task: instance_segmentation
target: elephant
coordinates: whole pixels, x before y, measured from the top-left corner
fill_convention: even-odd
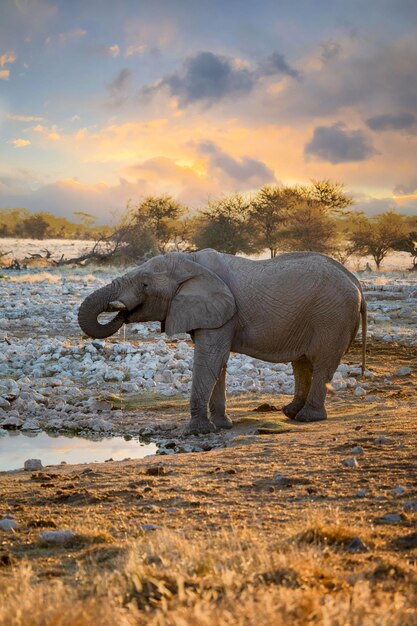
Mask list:
[[[193,375],[190,402],[191,417],[184,434],[199,434],[232,427],[232,422],[226,412],[226,365],[231,351],[274,363],[292,362],[295,381],[295,392],[292,401],[281,409],[286,416],[299,422],[310,422],[327,419],[325,401],[328,386],[343,356],[352,344],[361,322],[362,326],[362,374],[365,366],[367,320],[367,306],[359,280],[339,262],[323,254],[310,252],[285,253],[268,260],[253,260],[207,249],[194,252],[174,252],[156,256],[87,296],[80,306],[78,314],[79,325],[86,335],[95,338],[105,338],[115,333],[124,324],[160,320],[162,329],[168,336],[189,332],[194,342]],[[109,323],[101,324],[97,317],[104,312],[118,313]]]

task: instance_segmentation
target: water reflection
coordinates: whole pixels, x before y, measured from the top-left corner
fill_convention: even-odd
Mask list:
[[[56,465],[64,461],[70,464],[83,463],[102,462],[111,458],[116,461],[128,458],[141,458],[155,453],[157,449],[156,445],[152,443],[144,443],[134,438],[112,437],[100,439],[89,439],[72,435],[65,435],[53,433],[8,431],[4,434],[0,434],[0,471],[18,469],[23,467],[24,461],[30,458],[36,458],[41,460],[43,465]]]

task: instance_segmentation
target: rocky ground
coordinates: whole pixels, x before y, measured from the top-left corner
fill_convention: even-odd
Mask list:
[[[0,430],[14,428],[28,431],[40,429],[67,430],[107,434],[138,434],[152,425],[145,414],[141,420],[129,410],[149,395],[179,403],[190,390],[193,349],[188,336],[179,336],[172,341],[160,334],[158,324],[132,324],[107,341],[82,338],[76,319],[79,303],[88,293],[109,281],[117,274],[117,270],[63,268],[54,270],[4,271],[0,280]],[[369,308],[369,337],[385,344],[412,347],[417,346],[417,277],[409,273],[397,272],[388,274],[361,276]],[[292,371],[289,364],[270,364],[242,355],[232,355],[229,361],[227,383],[230,396],[244,393],[291,394],[293,387]],[[336,372],[332,385],[334,392],[366,398],[367,402],[376,401],[372,370],[368,370],[366,381],[358,381],[360,359],[344,361]],[[384,384],[388,384],[403,374],[394,363],[392,370],[388,371]]]

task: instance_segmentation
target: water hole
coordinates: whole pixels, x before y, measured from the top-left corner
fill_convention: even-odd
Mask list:
[[[108,437],[97,439],[75,436],[42,432],[34,433],[24,433],[16,431],[3,431],[0,435],[0,471],[22,469],[26,459],[40,459],[43,465],[59,465],[62,461],[71,464],[102,462],[111,459],[115,461],[129,458],[134,459],[142,458],[156,453],[157,447],[154,443],[142,442],[138,438]]]

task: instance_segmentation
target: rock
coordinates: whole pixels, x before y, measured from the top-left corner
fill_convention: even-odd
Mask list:
[[[279,410],[276,406],[266,403],[264,403],[252,410],[255,412],[276,412]]]
[[[357,536],[355,536],[349,543],[346,547],[347,551],[351,553],[361,553],[368,552],[369,550],[368,546]]]
[[[378,436],[374,441],[375,444],[379,445],[383,445],[389,443],[389,441],[386,436],[382,435],[380,436]]]
[[[363,453],[363,448],[360,446],[356,446],[352,448],[352,454],[358,455]]]
[[[343,464],[344,466],[354,468],[358,468],[359,466],[359,465],[355,457],[352,458],[343,460]]]
[[[0,520],[0,529],[4,531],[13,530],[19,525],[14,521],[13,517],[11,514],[7,514],[4,518]]]
[[[157,465],[152,465],[147,468],[145,472],[145,474],[152,476],[160,476],[166,474],[166,471],[164,466],[159,464]]]
[[[62,545],[67,543],[71,541],[76,535],[75,531],[69,530],[57,530],[55,531],[42,531],[40,534],[40,538],[44,541],[49,544],[55,544]]]
[[[366,395],[366,392],[364,388],[360,386],[357,386],[354,391],[354,395],[358,397],[361,397]]]
[[[412,513],[417,512],[417,500],[408,500],[410,501],[406,501],[403,506],[403,510],[408,513]]]
[[[24,462],[24,470],[27,471],[35,471],[43,469],[43,467],[42,463],[40,459],[29,459]]]
[[[403,366],[394,371],[394,376],[399,377],[410,375],[412,373],[412,369],[409,367]]]
[[[9,401],[5,398],[1,396],[0,397],[0,408],[3,409],[7,409],[11,406]]]
[[[405,492],[405,488],[402,486],[400,485],[391,490],[391,494],[397,496],[403,495]]]
[[[403,518],[401,514],[393,513],[389,513],[384,515],[377,519],[377,522],[383,524],[397,524],[403,522]]]
[[[18,397],[20,392],[19,385],[12,379],[4,379],[0,381],[0,395],[7,400],[11,401]]]
[[[144,523],[146,524],[141,524],[140,527],[144,532],[155,531],[161,529],[161,526],[149,523]]]
[[[23,420],[17,415],[11,412],[9,412],[5,419],[3,421],[1,425],[3,429],[10,430],[15,430],[20,429],[23,423]]]
[[[357,489],[356,495],[357,497],[362,498],[366,497],[366,491],[362,489],[358,490]]]

